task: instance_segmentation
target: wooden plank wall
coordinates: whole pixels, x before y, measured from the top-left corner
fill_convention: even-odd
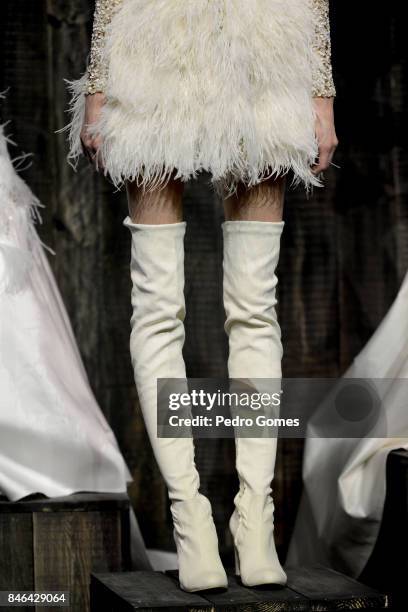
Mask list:
[[[402,128],[407,115],[407,81],[402,8],[395,3],[381,6],[381,11],[370,11],[369,22],[365,6],[332,2],[334,60],[338,93],[336,105],[338,130],[341,146],[335,161],[341,168],[328,171],[325,190],[317,190],[309,200],[301,190],[288,192],[282,254],[279,270],[279,313],[285,346],[284,369],[285,376],[336,376],[342,373],[373,332],[395,296],[408,264],[408,223],[406,158],[402,155]],[[128,277],[129,235],[121,223],[127,211],[124,194],[115,193],[110,184],[81,164],[77,174],[65,163],[66,147],[64,137],[54,132],[66,123],[67,96],[62,78],[77,78],[84,69],[92,22],[92,0],[31,0],[6,0],[2,9],[0,45],[3,59],[0,90],[11,87],[2,108],[2,121],[11,120],[8,130],[22,149],[35,153],[32,165],[23,176],[46,206],[41,236],[57,252],[51,263],[69,312],[92,387],[117,436],[135,479],[130,491],[144,535],[150,546],[166,546],[172,543],[164,488],[154,463],[139,411],[128,352],[130,283]],[[190,376],[225,376],[227,346],[222,327],[224,315],[221,300],[221,233],[222,209],[205,185],[205,178],[187,187],[185,198],[185,217],[188,222],[186,245],[187,342],[184,350]],[[232,441],[199,442],[197,452],[204,490],[211,494],[222,545],[228,544],[226,526],[236,485]],[[287,546],[301,488],[302,441],[289,440],[281,442],[276,476],[277,536],[282,552]]]

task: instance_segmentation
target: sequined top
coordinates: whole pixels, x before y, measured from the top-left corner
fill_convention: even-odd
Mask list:
[[[336,93],[332,72],[331,55],[330,20],[329,19],[329,0],[311,0],[315,18],[316,26],[313,45],[315,53],[318,53],[318,68],[314,70],[313,79],[313,97],[334,97]]]
[[[316,25],[314,44],[314,49],[319,58],[313,77],[313,97],[333,97],[336,93],[332,75],[329,12],[329,0],[310,0],[315,13]],[[107,68],[102,59],[102,52],[106,29],[112,18],[114,11],[119,7],[123,0],[96,0],[92,38],[87,80],[85,93],[90,94],[104,91],[107,77]]]

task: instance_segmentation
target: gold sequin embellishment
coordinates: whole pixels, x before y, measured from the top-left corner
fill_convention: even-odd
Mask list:
[[[91,94],[98,92],[103,92],[105,88],[107,76],[107,68],[102,60],[102,53],[104,44],[106,29],[110,22],[114,11],[122,4],[122,0],[96,0],[94,18],[92,38],[90,54],[90,59],[88,69],[88,77],[86,87],[86,93]]]
[[[336,92],[333,80],[332,72],[331,55],[330,20],[329,19],[329,0],[312,0],[312,6],[316,23],[314,41],[313,45],[314,51],[318,54],[319,66],[314,72],[313,77],[313,96],[318,97],[330,97],[335,96]]]

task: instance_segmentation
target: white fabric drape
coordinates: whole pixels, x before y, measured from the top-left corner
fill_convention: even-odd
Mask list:
[[[119,449],[116,440],[93,395],[81,360],[68,317],[42,246],[34,228],[33,220],[38,214],[39,203],[16,172],[10,159],[3,130],[0,130],[0,492],[13,501],[32,493],[41,493],[51,497],[67,495],[77,491],[124,493],[131,476]]]
[[[380,325],[365,347],[354,360],[344,377],[349,378],[384,379],[378,387],[382,390],[387,431],[392,432],[393,438],[352,438],[338,439],[311,437],[325,417],[325,401],[320,405],[308,427],[308,436],[305,447],[303,469],[304,490],[287,558],[287,564],[322,563],[357,578],[368,561],[378,535],[385,498],[387,456],[391,450],[399,448],[408,449],[408,397],[405,391],[407,387],[398,380],[408,378],[408,272],[396,299]]]

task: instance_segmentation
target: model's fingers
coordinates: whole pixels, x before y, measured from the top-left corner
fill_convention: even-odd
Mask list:
[[[104,170],[104,166],[103,163],[100,149],[99,148],[95,151],[94,158],[94,164],[96,171],[102,170],[103,171]]]
[[[317,175],[324,171],[328,168],[327,164],[320,163],[312,167],[312,173],[316,175]]]
[[[337,144],[335,143],[328,145],[323,145],[319,147],[319,154],[317,162],[312,166],[312,171],[314,174],[318,174],[323,171],[328,169],[331,164]]]
[[[88,161],[92,162],[92,139],[88,134],[86,130],[82,130],[80,137],[81,145],[83,154],[88,160]]]
[[[89,148],[89,147],[86,146],[83,141],[81,141],[82,151],[84,155],[85,158],[91,163],[92,163],[92,154]]]
[[[323,171],[327,169],[329,164],[329,156],[327,151],[323,149],[320,149],[317,163],[312,167],[312,171],[314,174],[318,174]]]
[[[94,137],[93,142],[93,146],[96,153],[95,157],[96,169],[99,170],[103,170],[104,168],[101,150],[102,152],[102,137],[98,135]]]
[[[334,158],[335,148],[337,147],[333,146],[330,150],[328,158],[328,167],[332,164],[333,156]]]
[[[87,158],[90,162],[95,168],[97,171],[100,165],[97,161],[98,156],[98,152],[102,141],[100,137],[93,136],[85,132],[84,136],[80,139],[83,145],[83,149]]]
[[[102,144],[102,137],[99,135],[97,135],[93,137],[93,147],[97,150],[99,150]]]
[[[104,170],[104,165],[102,160],[101,151],[99,148],[92,147],[89,152],[89,159],[93,166],[96,171],[103,170]]]
[[[86,158],[92,165],[96,171],[103,170],[103,165],[100,153],[100,148],[103,140],[99,137],[91,137],[86,134],[81,137],[81,145],[83,153]]]
[[[82,150],[83,154],[86,159],[90,162],[91,161],[91,157],[89,149],[88,149],[85,145],[81,140]]]

